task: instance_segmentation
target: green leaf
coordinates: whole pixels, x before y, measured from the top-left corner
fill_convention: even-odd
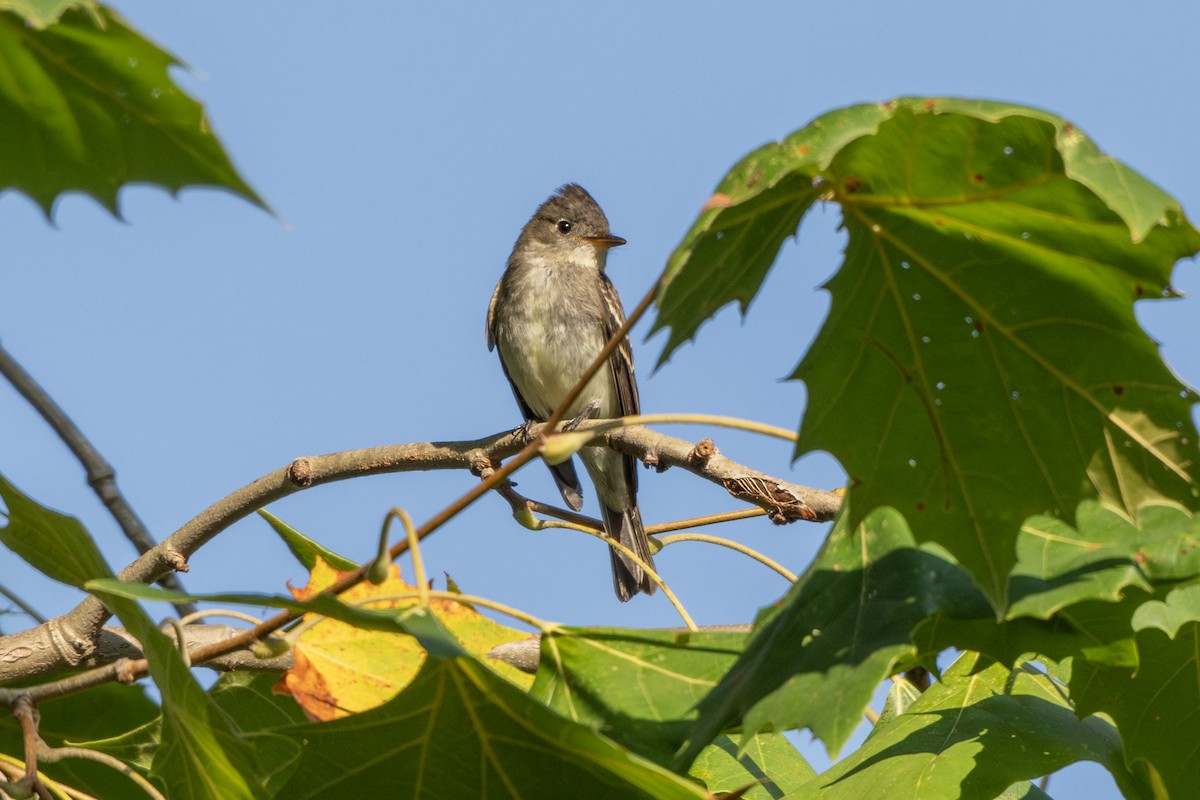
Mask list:
[[[273,786],[274,796],[295,799],[333,796],[475,798],[531,800],[568,797],[593,798],[701,799],[707,795],[692,783],[634,755],[582,725],[557,715],[474,660],[467,657],[428,661],[413,682],[390,702],[373,710],[330,722],[309,724],[280,731],[304,746],[298,766],[282,786]]]
[[[860,800],[865,797],[919,797],[923,800],[992,800],[1016,782],[1041,776],[1081,760],[1097,761],[1111,772],[1126,798],[1151,797],[1148,787],[1125,768],[1119,736],[1110,724],[1094,717],[1080,721],[1064,696],[1063,688],[1030,664],[1013,671],[967,652],[903,714],[881,723],[863,747],[803,787],[796,796],[836,800]],[[1028,788],[1021,784],[1019,791],[1028,797]]]
[[[96,745],[97,741],[110,741],[130,730],[139,730],[145,725],[153,726],[161,709],[146,696],[142,687],[107,684],[39,705],[39,735],[51,747],[70,746],[108,752],[128,761],[136,759],[137,753],[133,748],[114,753],[114,749]],[[83,759],[66,759],[56,762],[39,762],[39,770],[52,778],[96,797],[137,797],[141,792],[130,780],[109,766]],[[17,722],[8,714],[0,714],[0,750],[19,759],[23,757],[23,742]],[[149,755],[146,751],[144,767],[149,766]],[[152,742],[150,746],[158,745],[156,735]]]
[[[263,201],[239,175],[213,132],[202,107],[175,84],[168,72],[179,60],[133,30],[114,12],[104,6],[87,4],[63,10],[63,3],[41,2],[17,6],[38,24],[28,25],[21,13],[0,10],[0,190],[15,189],[31,197],[50,218],[55,199],[64,192],[79,191],[90,195],[117,216],[117,193],[122,186],[135,182],[157,184],[174,193],[186,186],[222,187],[265,209]]]
[[[208,693],[216,705],[236,728],[238,737],[253,749],[258,778],[264,782],[286,772],[297,761],[301,748],[289,737],[276,733],[277,729],[303,724],[308,721],[298,705],[290,695],[275,693],[273,689],[278,681],[278,674],[243,671],[223,673]],[[118,736],[77,743],[83,747],[107,753],[144,772],[150,769],[152,759],[161,742],[162,720],[157,718]],[[127,792],[102,796],[126,796]],[[57,702],[43,708],[57,708]]]
[[[1136,669],[1098,664],[1085,659],[1074,659],[1070,682],[1071,694],[1081,715],[1103,712],[1111,717],[1122,737],[1128,762],[1153,785],[1163,787],[1162,797],[1200,797],[1200,760],[1196,756],[1196,737],[1191,734],[1200,723],[1200,623],[1194,620],[1176,626],[1173,637],[1158,628],[1157,615],[1151,612],[1145,622],[1156,626],[1139,630],[1135,637],[1139,657]],[[1195,594],[1190,590],[1167,603],[1194,606]]]
[[[1021,781],[1012,785],[996,798],[996,800],[1051,800],[1050,796],[1037,786],[1027,781]]]
[[[231,603],[270,607],[303,613],[315,613],[368,630],[403,633],[413,636],[430,655],[436,658],[456,657],[465,653],[461,644],[428,610],[418,606],[395,609],[372,609],[347,604],[330,595],[318,595],[308,600],[299,600],[289,597],[256,593],[186,594],[143,584],[110,579],[89,581],[85,589],[111,597],[169,602],[173,603],[182,601],[216,603]]]
[[[919,542],[939,542],[968,570],[1001,610],[1020,525],[1035,513],[1070,516],[1081,500],[1098,496],[1134,517],[1142,504],[1164,499],[1194,506],[1200,485],[1190,408],[1196,396],[1176,379],[1134,317],[1133,300],[1166,295],[1175,262],[1200,250],[1200,236],[1173,200],[1125,166],[1104,155],[1068,121],[1034,109],[980,101],[905,99],[882,106],[859,106],[830,113],[783,141],[753,153],[731,171],[669,264],[657,326],[672,328],[664,358],[721,304],[752,298],[779,242],[753,226],[792,231],[815,198],[840,203],[849,239],[844,264],[827,286],[832,295],[831,314],[793,377],[806,381],[810,395],[796,451],[827,450],[839,459],[850,475],[851,526],[880,505],[901,509]],[[733,235],[743,229],[760,231],[755,237]]]
[[[1149,591],[1150,584],[1145,573],[1134,559],[1145,543],[1144,535],[1156,537],[1164,534],[1151,528],[1142,532],[1127,518],[1094,502],[1081,504],[1073,527],[1053,517],[1038,516],[1027,520],[1018,539],[1017,548],[1018,563],[1011,576],[1009,590],[1010,603],[1008,616],[1048,619],[1062,609],[1083,600],[1098,599],[1116,602],[1121,598],[1124,589],[1132,585]],[[1176,535],[1177,528],[1171,525],[1164,533],[1168,536]],[[1178,512],[1190,520],[1190,515]]]
[[[655,763],[668,764],[696,716],[696,703],[732,665],[745,645],[746,633],[558,628],[542,635],[539,668],[531,694],[565,717],[587,725]],[[758,734],[740,745],[724,735],[700,752],[688,772],[705,783],[710,793],[730,792],[759,783],[744,796],[748,798],[767,798],[791,791],[815,773],[790,743],[779,734]]]
[[[699,706],[702,714],[676,766],[684,764],[720,731],[740,723],[747,732],[808,726],[833,753],[847,739],[879,681],[912,663],[931,663],[946,648],[977,649],[1009,666],[1031,652],[1057,659],[1084,657],[1095,665],[1132,668],[1140,662],[1133,629],[1155,625],[1166,628],[1196,618],[1193,589],[1173,591],[1165,604],[1145,601],[1196,573],[1200,528],[1193,515],[1174,506],[1144,506],[1136,526],[1116,511],[1086,502],[1077,513],[1078,530],[1050,518],[1031,519],[1018,538],[1019,563],[1011,578],[1009,616],[999,620],[964,570],[933,545],[916,546],[902,516],[887,508],[869,515],[856,532],[846,528],[846,515],[838,519],[821,554],[781,604],[764,613],[744,654]]]
[[[1139,606],[1132,619],[1132,625],[1135,630],[1145,630],[1151,628],[1157,628],[1173,638],[1182,627],[1189,623],[1200,621],[1200,583],[1195,583],[1172,590],[1168,593],[1164,601],[1150,601]]]
[[[940,98],[936,100],[910,100],[900,102],[918,102],[937,113],[959,113],[998,124],[1014,114],[1043,120],[1056,128],[1056,146],[1062,155],[1066,175],[1092,190],[1118,215],[1129,229],[1134,242],[1141,241],[1154,226],[1174,226],[1182,214],[1179,204],[1160,188],[1135,171],[1104,153],[1073,124],[1054,115],[1037,109],[993,101],[958,98]]]
[[[1176,506],[1144,506],[1135,524],[1119,512],[1091,501],[1082,503],[1076,515],[1076,528],[1050,517],[1035,517],[1026,522],[1017,541],[1018,562],[1009,581],[1010,606],[1006,618],[934,615],[917,627],[913,635],[921,652],[934,654],[948,647],[981,651],[1008,665],[1034,651],[1057,660],[1084,654],[1092,662],[1136,668],[1138,657],[1131,633],[1166,607],[1159,601],[1147,603],[1154,594],[1200,573],[1200,522],[1190,513]]]
[[[10,10],[25,19],[31,26],[39,29],[55,22],[68,8],[79,8],[94,14],[99,7],[98,3],[93,0],[0,0],[0,12]]]
[[[1106,663],[1132,666],[1137,664],[1137,653],[1130,637],[1129,620],[1139,604],[1145,600],[1145,593],[1139,593],[1117,604],[1098,601],[1082,602],[1061,611],[1050,620],[1037,620],[1026,618],[998,620],[983,616],[959,617],[949,614],[935,614],[912,630],[912,638],[919,652],[927,659],[949,648],[977,650],[1002,663],[1011,665],[1032,653],[1059,660],[1081,655]]]
[[[359,564],[324,547],[265,510],[260,509],[257,513],[271,526],[282,539],[292,553],[305,568],[311,571],[317,562],[318,557],[335,569],[341,571],[349,571],[357,568]]]
[[[740,746],[727,736],[720,736],[714,743],[703,750],[690,767],[688,774],[704,782],[711,795],[719,796],[723,792],[733,792],[748,786],[754,786],[740,796],[748,800],[771,800],[775,798],[792,796],[803,784],[815,776],[815,772],[790,742],[781,734],[759,733]]]
[[[285,777],[298,761],[302,749],[296,741],[278,731],[292,726],[307,724],[308,721],[300,707],[290,695],[274,692],[280,676],[270,673],[253,673],[245,671],[234,671],[223,674],[209,691],[211,697],[236,727],[244,741],[254,750],[258,776],[264,783]]]
[[[253,781],[249,752],[201,689],[182,660],[172,640],[164,635],[140,606],[123,596],[102,591],[106,585],[129,586],[108,576],[112,574],[88,533],[77,520],[44,508],[0,477],[0,496],[8,507],[9,524],[0,531],[0,541],[52,578],[96,592],[142,645],[152,676],[162,695],[162,741],[154,756],[152,774],[160,776],[171,790],[171,798],[204,798],[236,800],[261,796],[261,791]]]
[[[847,526],[845,513],[838,519],[821,553],[775,611],[759,623],[743,655],[699,706],[701,715],[675,765],[684,766],[717,734],[740,719],[745,733],[807,726],[835,754],[862,720],[862,714],[879,682],[918,658],[910,637],[913,627],[937,610],[968,618],[984,616],[991,611],[964,571],[935,551],[916,547],[903,517],[893,509],[878,509],[854,531]]]
[[[664,765],[670,762],[696,716],[695,706],[739,657],[748,635],[741,633],[690,633],[685,631],[558,628],[542,635],[539,668],[530,694],[567,718],[584,723],[643,756]]]
[[[709,202],[711,209],[704,212],[688,237],[668,262],[666,279],[688,267],[682,278],[665,284],[659,298],[659,315],[648,336],[666,325],[666,320],[673,320],[667,342],[656,366],[661,366],[678,346],[691,337],[702,322],[731,300],[736,300],[744,314],[784,241],[795,233],[798,224],[819,193],[804,176],[787,176],[772,186],[772,193],[749,196],[733,210],[726,206],[731,200],[719,189]],[[755,164],[769,163],[775,154],[759,151],[763,158]],[[729,182],[728,176],[722,184],[723,190]]]
[[[921,697],[922,692],[908,680],[903,677],[898,677],[893,680],[886,699],[884,707],[871,731],[868,735],[868,739],[882,729],[894,718],[906,712],[911,705]]]
[[[275,673],[240,671],[224,672],[209,691],[211,697],[243,734],[247,735],[305,723],[308,721],[300,707],[291,696],[271,691],[279,681]]]
[[[7,508],[8,525],[0,529],[0,542],[37,569],[53,579],[80,588],[91,578],[113,575],[90,535],[77,519],[46,508],[24,494],[0,475],[0,496]]]
[[[834,153],[856,138],[872,133],[887,114],[881,107],[863,105],[822,117],[778,143],[765,145],[744,158],[724,178],[687,235],[669,259],[657,303],[659,312],[650,334],[669,326],[669,339],[657,364],[662,365],[679,345],[693,337],[699,326],[720,308],[736,299],[744,314],[784,240],[794,233],[806,211],[827,191],[816,179]]]
[[[122,733],[103,738],[79,742],[78,746],[108,754],[122,761],[131,767],[143,773],[148,773],[152,766],[154,756],[162,742],[162,723],[161,715],[154,719]]]
[[[264,796],[255,778],[250,750],[201,688],[183,661],[173,641],[161,632],[142,608],[134,602],[118,595],[94,590],[142,645],[151,675],[163,697],[162,740],[152,760],[151,776],[161,780],[173,800],[247,800]]]

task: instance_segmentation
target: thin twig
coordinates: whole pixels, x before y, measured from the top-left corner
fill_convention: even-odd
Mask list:
[[[72,747],[61,747],[53,748],[44,745],[39,751],[43,761],[52,763],[69,758],[83,759],[100,763],[117,771],[136,784],[153,800],[165,800],[164,796],[153,787],[143,776],[123,762],[109,754],[84,748]]]
[[[696,630],[695,624],[682,604],[666,583],[655,570],[623,544],[609,538],[605,533],[603,525],[599,520],[553,507],[524,498],[509,483],[505,486],[497,487],[497,491],[509,501],[514,510],[515,517],[522,508],[532,512],[543,509],[565,521],[559,522],[538,520],[534,518],[528,521],[538,524],[534,529],[561,528],[577,530],[600,539],[612,545],[620,552],[630,557],[664,591],[664,595],[677,611],[689,629]],[[762,555],[759,560],[771,561]],[[651,528],[647,528],[647,534],[653,533]]]
[[[593,439],[617,429],[639,425],[684,424],[723,427],[772,437],[793,443],[797,440],[797,433],[792,430],[756,421],[722,415],[691,413],[660,413],[632,415],[608,420],[595,420],[591,426],[585,427],[581,426],[570,434],[560,434],[565,438],[569,437],[579,439],[578,446],[582,446]]]
[[[528,523],[534,529],[540,529],[543,523],[535,518],[530,519],[523,512],[527,511],[536,514],[541,514],[596,530],[603,530],[603,523],[596,518],[528,498],[516,491],[514,484],[510,481],[496,487],[495,492],[508,501],[515,517],[524,525]]]
[[[819,522],[832,520],[841,505],[841,497],[836,493],[797,485],[747,467],[725,457],[710,438],[694,443],[661,434],[641,426],[632,426],[608,432],[605,437],[607,444],[615,449],[638,457],[647,465],[662,471],[669,467],[679,467],[707,480],[718,483],[737,499],[764,508],[771,520],[780,524],[800,520]]]
[[[765,516],[767,512],[761,508],[751,508],[729,512],[725,512],[646,526],[647,533],[655,536],[675,531],[689,529],[744,519]]]
[[[215,617],[222,617],[236,619],[253,625],[262,622],[261,618],[232,609],[204,609],[181,619],[180,622],[185,627],[206,618]]]
[[[39,747],[41,739],[38,729],[38,713],[32,700],[27,694],[17,698],[12,705],[12,715],[18,719],[21,727],[24,746],[25,775],[21,782],[31,790],[35,792],[41,800],[53,800],[48,789],[41,782],[37,767]]]
[[[413,562],[414,574],[414,581],[422,606],[429,606],[430,588],[426,575],[423,559],[420,552],[417,535],[411,519],[407,512],[399,508],[394,508],[389,512],[385,526],[385,535],[389,521],[397,517],[402,523],[405,529],[409,553]]]
[[[36,703],[67,696],[95,686],[120,680],[127,672],[130,664],[137,663],[134,659],[122,658],[109,664],[51,682],[15,689],[0,687],[0,704],[13,705],[20,695],[27,695]]]
[[[713,544],[736,551],[768,567],[793,584],[798,580],[796,575],[765,555],[740,543],[720,537],[696,533],[683,533],[660,537],[659,540],[664,547],[673,543],[685,541],[695,541]]]
[[[699,630],[690,615],[666,582],[661,577],[656,570],[629,547],[618,540],[609,538],[603,529],[599,529],[567,522],[548,523],[547,527],[565,527],[585,533],[606,543],[640,567],[655,584],[663,590],[664,595],[673,606],[689,630]]]
[[[365,607],[375,603],[416,600],[420,603],[426,603],[422,598],[455,602],[463,605],[484,607],[513,618],[543,632],[550,632],[562,628],[560,624],[535,617],[511,606],[484,597],[452,591],[430,589],[424,595],[415,588],[412,590],[371,596],[354,601],[353,605]]]
[[[155,546],[153,538],[117,486],[115,471],[57,403],[15,359],[0,345],[0,372],[52,428],[84,467],[88,483],[140,554],[144,554]],[[158,582],[166,588],[184,592],[183,587],[172,572],[160,577]],[[196,610],[190,603],[176,605],[177,613],[182,617]]]
[[[795,444],[797,438],[797,431],[756,421],[722,415],[690,413],[659,413],[622,418],[622,425],[687,424],[724,427],[768,436]]]
[[[186,667],[190,668],[192,664],[182,624],[178,618],[170,618],[165,621],[165,625],[171,627],[175,634],[175,641],[177,649]]]
[[[16,594],[0,583],[0,594],[19,607],[25,614],[40,624],[42,624],[48,620]]]

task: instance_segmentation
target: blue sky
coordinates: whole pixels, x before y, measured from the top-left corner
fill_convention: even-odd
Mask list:
[[[644,294],[720,177],[743,154],[833,108],[905,95],[960,95],[1022,102],[1066,115],[1114,155],[1166,188],[1195,216],[1200,206],[1200,159],[1196,155],[1199,7],[1192,4],[883,2],[516,4],[369,4],[341,14],[293,3],[162,3],[128,0],[115,6],[132,24],[191,65],[176,80],[199,99],[242,173],[279,215],[277,219],[221,191],[187,190],[176,201],[158,189],[135,187],[121,193],[122,223],[79,195],[59,200],[52,228],[23,196],[0,195],[6,258],[0,340],[49,390],[117,468],[121,487],[155,534],[162,538],[215,500],[299,455],[410,441],[477,438],[520,422],[495,356],[483,345],[486,305],[516,235],[537,204],[562,183],[576,180],[592,192],[627,245],[610,256],[609,272],[629,307]],[[820,285],[837,267],[842,245],[836,208],[817,208],[788,246],[745,322],[729,308],[654,374],[662,339],[634,335],[644,410],[733,414],[795,428],[804,407],[803,385],[785,381],[829,307]],[[546,618],[581,624],[656,626],[679,624],[662,595],[619,605],[611,593],[607,556],[596,541],[565,533],[531,533],[515,525],[500,498],[487,497],[429,540],[424,550],[432,575],[448,571],[462,587]],[[470,486],[470,475],[448,473],[378,477],[319,488],[273,505],[274,513],[350,557],[368,558],[386,509],[399,505],[422,521]],[[133,556],[66,451],[12,391],[0,385],[0,470],[32,496],[83,519],[115,566]],[[784,590],[783,580],[738,556],[699,544],[680,544],[660,556],[662,571],[700,624],[745,621]],[[263,522],[251,519],[231,528],[193,558],[188,588],[279,590],[304,576]],[[786,444],[721,431],[672,427],[674,436],[713,437],[727,456],[797,482],[831,489],[843,480],[837,463],[820,454],[792,463]],[[1200,384],[1196,298],[1142,305],[1138,313],[1182,379]],[[670,472],[642,478],[642,509],[648,523],[736,507],[719,488]],[[800,571],[819,544],[822,528],[753,521],[723,531]],[[0,551],[0,580],[50,615],[75,604],[72,592],[23,573],[12,555]],[[1083,766],[1051,781],[1056,798],[1116,796],[1103,771]],[[552,500],[553,486],[541,468],[521,474],[522,491]],[[1200,287],[1194,264],[1183,263],[1174,283],[1185,292]],[[820,747],[804,751],[821,767]]]

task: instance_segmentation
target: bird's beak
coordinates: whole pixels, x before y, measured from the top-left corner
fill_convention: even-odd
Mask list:
[[[609,234],[605,236],[589,237],[582,237],[595,247],[605,250],[626,244],[626,240],[618,236]]]

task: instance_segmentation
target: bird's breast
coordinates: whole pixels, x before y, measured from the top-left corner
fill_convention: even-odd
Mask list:
[[[507,300],[498,311],[496,342],[508,374],[528,406],[542,418],[548,417],[602,349],[604,343],[597,290],[576,274],[540,264],[512,275]],[[568,411],[567,417],[576,415],[593,397],[601,400],[600,416],[612,416],[617,412],[611,399],[616,392],[606,390],[612,379],[610,370],[601,370]]]

